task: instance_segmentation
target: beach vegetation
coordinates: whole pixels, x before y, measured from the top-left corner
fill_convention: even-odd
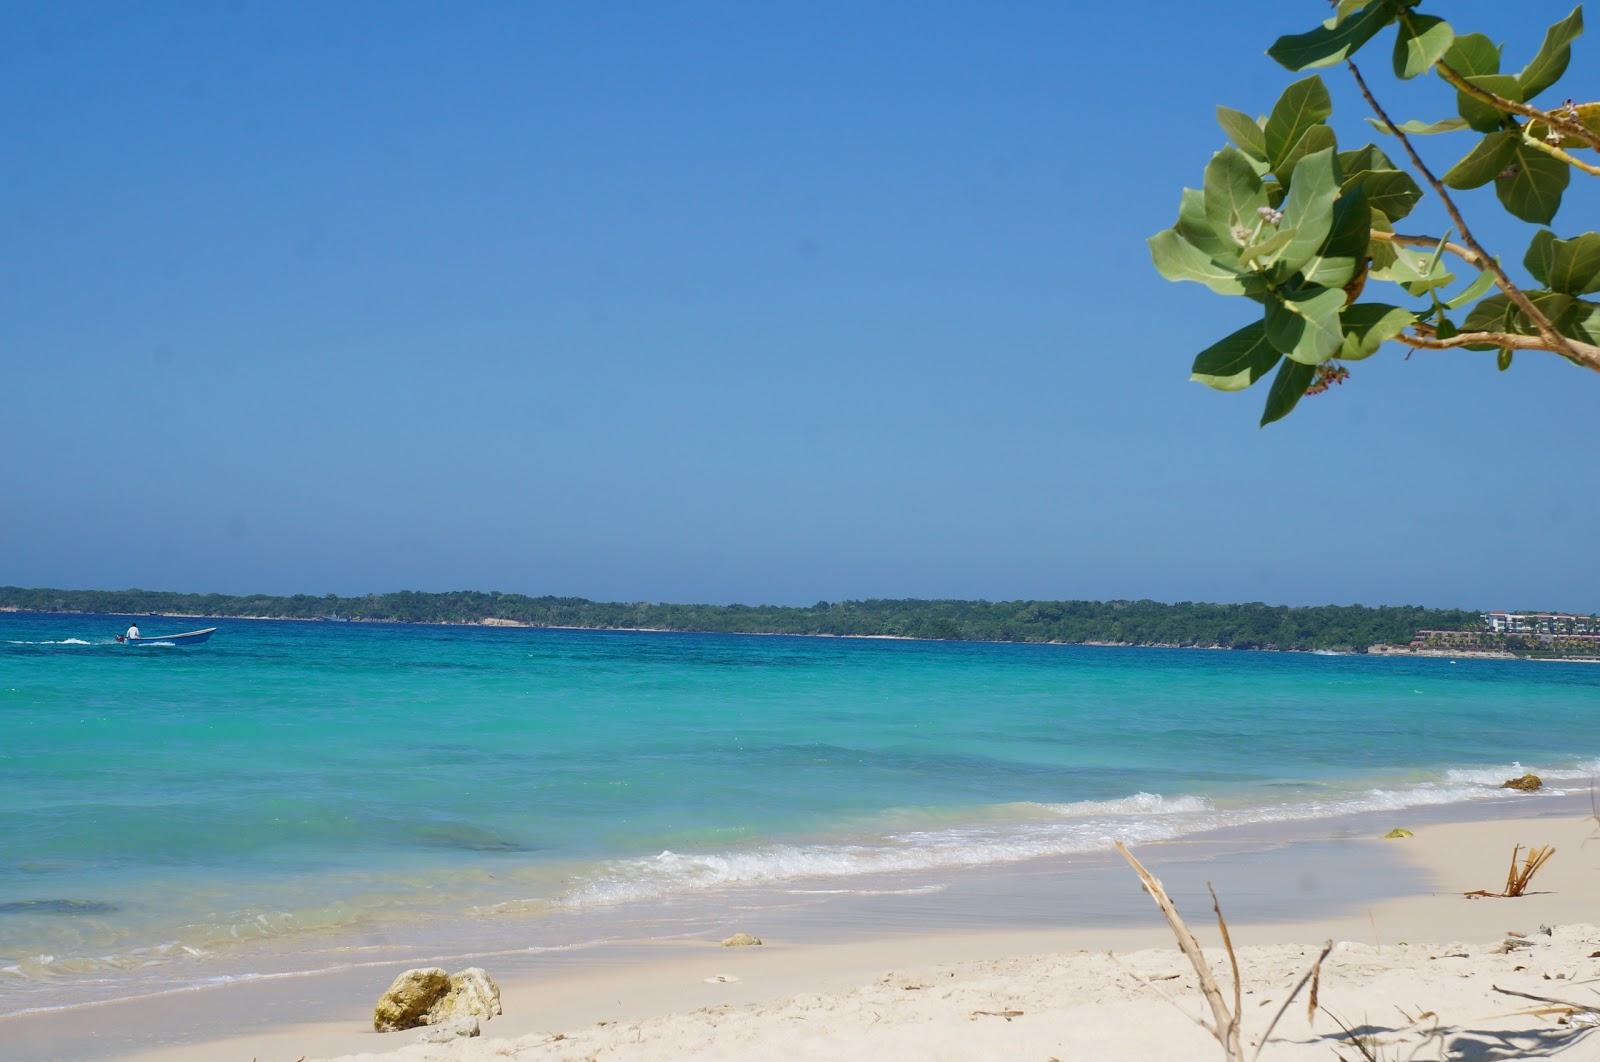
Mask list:
[[[1240,328],[1206,347],[1194,359],[1191,378],[1220,391],[1242,391],[1271,376],[1260,421],[1263,426],[1290,414],[1304,396],[1323,393],[1351,378],[1350,366],[1390,345],[1431,352],[1483,352],[1505,371],[1519,352],[1547,352],[1587,370],[1600,368],[1600,232],[1558,234],[1554,226],[1570,181],[1600,176],[1600,102],[1561,101],[1557,89],[1584,26],[1581,6],[1549,27],[1538,50],[1519,69],[1489,36],[1457,29],[1413,0],[1339,0],[1323,24],[1276,40],[1267,53],[1290,72],[1344,66],[1383,143],[1343,144],[1331,123],[1334,102],[1320,73],[1291,83],[1264,116],[1219,105],[1216,117],[1228,142],[1206,164],[1200,189],[1183,189],[1176,223],[1148,240],[1155,267],[1168,280],[1200,283],[1215,293],[1256,304],[1240,313]],[[1384,34],[1392,39],[1391,73],[1398,82],[1434,74],[1440,113],[1405,121],[1394,121],[1355,59]],[[1491,248],[1478,239],[1454,193],[1492,185],[1500,210],[1527,228],[1522,277],[1513,277],[1519,247]],[[1424,161],[1416,141],[1427,136],[1455,144],[1460,159],[1439,175]],[[1435,216],[1420,228],[1411,215],[1425,205]]]
[[[139,590],[105,591],[0,587],[0,608],[29,611],[94,613],[115,616],[169,615],[350,620],[407,623],[481,623],[488,619],[544,627],[671,630],[695,632],[894,637],[982,641],[1088,643],[1296,650],[1364,650],[1375,643],[1408,643],[1419,628],[1473,630],[1481,626],[1478,612],[1410,606],[1289,606],[1258,603],[1224,604],[1138,600],[1088,601],[997,601],[888,599],[824,602],[805,607],[651,603],[607,603],[578,598],[467,591],[439,593],[406,592],[353,596],[192,594]]]

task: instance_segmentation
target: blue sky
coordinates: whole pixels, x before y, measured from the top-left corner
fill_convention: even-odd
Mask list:
[[[1326,5],[1292,4],[44,5],[8,9],[0,118],[0,347],[6,414],[0,423],[0,583],[288,592],[479,588],[631,600],[794,602],[869,596],[1098,597],[1600,608],[1600,573],[1586,545],[1600,519],[1592,445],[1600,379],[1536,354],[1501,375],[1484,354],[1382,355],[1275,427],[1255,427],[1263,395],[1223,396],[1186,381],[1193,352],[1248,320],[1247,304],[1156,277],[1144,247],[1221,142],[1214,104],[1264,112],[1291,78],[1262,54],[1276,34],[1310,27]],[[1537,5],[1513,20],[1481,2],[1440,12],[1508,42],[1508,66],[1519,67],[1565,6]],[[1399,116],[1443,117],[1451,105],[1435,83],[1387,93]],[[1343,146],[1372,139],[1345,77],[1330,75]],[[1519,264],[1528,232],[1486,221],[1479,237]],[[1579,176],[1555,227],[1570,234],[1597,205]],[[1581,38],[1573,70],[1594,69],[1600,41]],[[1446,165],[1469,145],[1440,137],[1431,156]],[[1375,75],[1388,69],[1387,38],[1365,62]],[[1439,231],[1438,211],[1422,209],[1411,227]],[[1493,215],[1491,192],[1463,198]]]

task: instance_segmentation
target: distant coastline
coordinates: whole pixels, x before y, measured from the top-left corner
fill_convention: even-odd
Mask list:
[[[866,599],[795,606],[770,606],[596,602],[585,599],[482,592],[425,593],[409,591],[356,597],[193,594],[133,589],[117,591],[0,587],[0,611],[288,621],[369,622],[456,626],[804,636],[892,640],[965,641],[1105,646],[1343,652],[1363,653],[1375,646],[1406,644],[1420,628],[1471,630],[1480,622],[1477,612],[1407,606],[1297,606],[1125,600],[1101,601]]]

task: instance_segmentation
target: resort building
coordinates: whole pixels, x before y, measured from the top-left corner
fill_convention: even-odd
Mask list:
[[[1502,612],[1489,612],[1482,615],[1484,628],[1491,633],[1548,637],[1567,635],[1587,635],[1600,634],[1600,619],[1592,615],[1580,615],[1555,612],[1520,613]]]

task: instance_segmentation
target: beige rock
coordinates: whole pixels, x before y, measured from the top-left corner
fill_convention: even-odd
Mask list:
[[[427,1022],[435,1025],[466,1017],[488,1019],[503,1013],[498,985],[482,968],[470,967],[449,975],[449,991],[428,1009]]]
[[[721,941],[723,947],[758,946],[763,944],[761,939],[745,932],[739,932]]]
[[[1524,791],[1533,791],[1542,788],[1542,778],[1529,772],[1518,778],[1508,779],[1500,787]]]
[[[429,1023],[428,1011],[451,990],[451,979],[441,967],[409,969],[398,976],[375,1005],[373,1024],[375,1031],[385,1032],[412,1028]]]

